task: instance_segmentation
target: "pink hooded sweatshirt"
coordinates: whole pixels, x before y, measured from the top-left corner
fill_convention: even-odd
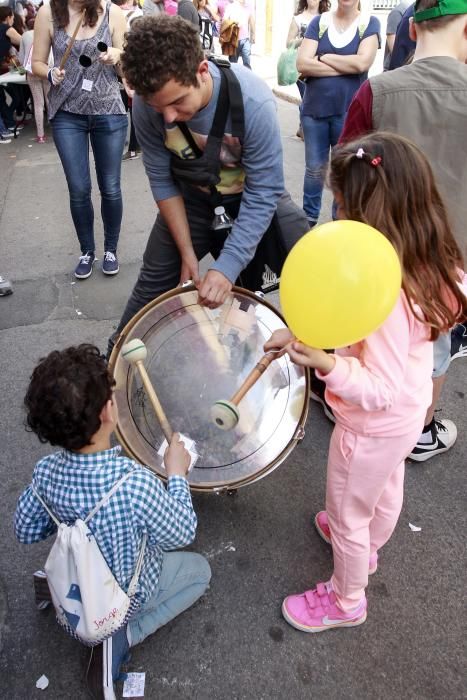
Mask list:
[[[315,375],[326,382],[326,399],[332,409],[339,424],[352,432],[365,436],[394,436],[403,435],[423,426],[425,415],[432,399],[433,344],[429,339],[428,326],[416,319],[410,308],[405,294],[402,290],[393,310],[382,326],[363,341],[335,351],[336,365],[325,377],[317,371]]]

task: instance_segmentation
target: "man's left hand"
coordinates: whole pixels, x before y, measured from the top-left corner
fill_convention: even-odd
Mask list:
[[[213,309],[219,307],[226,299],[232,288],[232,283],[221,273],[215,270],[209,270],[202,280],[198,290],[198,303]]]

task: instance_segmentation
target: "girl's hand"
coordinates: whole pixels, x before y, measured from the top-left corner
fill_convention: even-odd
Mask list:
[[[334,355],[326,353],[324,350],[313,348],[298,341],[294,341],[288,346],[287,351],[292,361],[299,365],[316,369],[326,376],[335,367],[335,360]]]
[[[100,55],[98,60],[105,65],[116,65],[120,60],[122,51],[120,49],[112,47],[108,47],[106,52],[105,52]]]
[[[53,85],[56,86],[60,85],[63,81],[65,77],[65,70],[58,67],[55,67],[50,70],[50,79]]]
[[[280,357],[286,352],[286,346],[294,340],[293,334],[287,329],[275,330],[270,338],[264,345],[264,351],[267,352],[270,350],[279,349],[284,349],[284,352],[277,356]]]

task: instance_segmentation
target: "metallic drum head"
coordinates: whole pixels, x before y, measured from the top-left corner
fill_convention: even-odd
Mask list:
[[[273,331],[285,327],[284,321],[272,306],[246,290],[235,288],[223,306],[213,311],[197,303],[197,291],[191,286],[176,289],[156,299],[139,312],[124,329],[112,353],[110,365],[116,380],[116,398],[119,411],[117,435],[128,454],[137,461],[148,466],[162,478],[166,476],[160,452],[164,436],[143,388],[139,374],[120,354],[121,346],[135,338],[141,339],[147,347],[146,369],[173,430],[194,440],[198,459],[188,477],[191,488],[198,491],[234,489],[263,477],[279,465],[290,453],[302,435],[308,409],[309,380],[307,371],[292,364],[287,356],[274,360],[238,405],[240,419],[236,427],[229,431],[220,430],[211,419],[211,406],[220,399],[229,400],[264,353],[263,346]]]

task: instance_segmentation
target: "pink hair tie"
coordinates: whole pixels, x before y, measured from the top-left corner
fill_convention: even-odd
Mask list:
[[[382,159],[379,155],[371,160],[371,165],[375,167],[376,167],[381,164],[382,160]]]

